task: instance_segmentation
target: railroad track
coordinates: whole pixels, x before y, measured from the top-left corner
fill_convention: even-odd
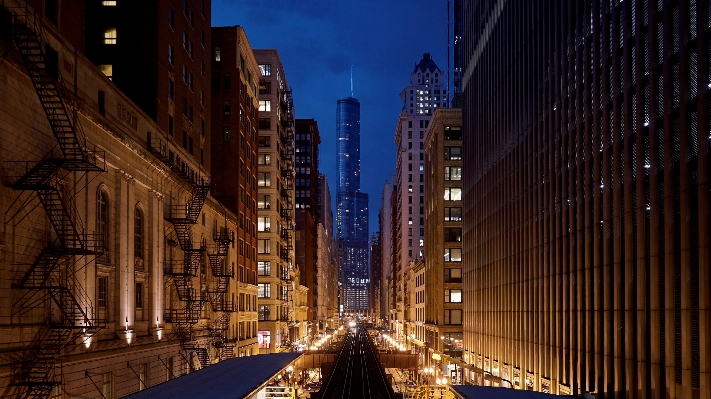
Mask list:
[[[394,398],[394,393],[391,386],[387,382],[384,371],[381,366],[371,341],[364,327],[359,323],[356,327],[347,333],[340,351],[335,361],[334,366],[330,375],[319,393],[322,399],[339,398],[357,398],[390,399]]]

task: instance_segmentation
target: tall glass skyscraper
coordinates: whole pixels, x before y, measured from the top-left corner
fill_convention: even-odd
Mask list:
[[[337,204],[337,236],[339,244],[341,294],[343,309],[348,312],[367,312],[368,308],[369,267],[368,258],[369,243],[368,228],[368,194],[360,192],[360,102],[352,96],[337,101],[337,165],[338,181]]]

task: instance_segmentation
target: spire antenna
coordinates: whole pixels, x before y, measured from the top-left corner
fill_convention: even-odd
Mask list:
[[[354,97],[353,88],[353,66],[351,66],[350,86],[351,88],[351,97]]]

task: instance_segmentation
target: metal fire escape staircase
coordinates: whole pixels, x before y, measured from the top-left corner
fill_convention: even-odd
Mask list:
[[[286,318],[291,324],[295,323],[294,285],[299,283],[293,280],[293,260],[291,255],[294,249],[293,238],[295,225],[294,218],[294,192],[295,188],[294,175],[295,155],[293,102],[292,92],[288,90],[283,92],[281,104],[282,108],[281,135],[282,146],[281,163],[281,171],[283,182],[281,195],[284,205],[281,212],[282,219],[284,223],[281,233],[281,237],[284,243],[281,253],[281,258],[288,267],[287,292],[287,304],[288,314]]]
[[[186,205],[166,205],[164,215],[165,220],[172,224],[179,245],[184,254],[182,261],[166,261],[163,274],[172,279],[178,298],[182,303],[182,307],[169,309],[169,316],[173,326],[173,332],[180,341],[182,350],[195,353],[202,367],[210,366],[209,346],[198,343],[193,328],[200,320],[201,313],[206,299],[202,297],[193,285],[193,280],[196,275],[206,248],[205,242],[195,242],[192,235],[191,227],[196,224],[209,191],[210,185],[209,181],[200,177],[178,158],[174,165],[169,166],[192,185],[192,194]]]
[[[234,350],[235,342],[226,337],[226,331],[228,330],[231,314],[235,312],[235,305],[233,301],[228,298],[229,282],[235,276],[234,266],[226,266],[226,259],[230,245],[234,242],[234,236],[225,228],[218,230],[213,233],[213,238],[214,244],[208,247],[208,257],[212,274],[214,280],[211,290],[207,291],[207,297],[213,311],[218,316],[206,327],[210,334],[213,347],[217,349],[217,355],[218,361],[224,359],[234,357]]]
[[[47,41],[42,28],[42,17],[27,6],[2,10],[2,21],[9,24],[9,30],[14,45],[19,52],[56,140],[58,149],[37,163],[25,162],[24,174],[9,187],[19,191],[35,191],[57,238],[43,250],[12,287],[25,292],[15,303],[15,316],[27,315],[32,309],[46,308],[49,300],[51,311],[26,350],[16,376],[16,398],[46,398],[61,381],[57,380],[55,368],[58,358],[65,349],[75,349],[79,337],[86,339],[105,326],[106,321],[98,319],[89,297],[74,275],[74,264],[85,256],[95,256],[101,253],[102,238],[86,232],[74,204],[73,198],[66,188],[65,179],[69,172],[103,172],[105,168],[103,153],[88,150],[86,140],[75,109],[66,106],[63,97],[65,90],[59,71],[50,71],[45,55]]]

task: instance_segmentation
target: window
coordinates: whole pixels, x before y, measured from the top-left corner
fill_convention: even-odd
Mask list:
[[[448,303],[461,303],[462,301],[462,290],[460,289],[446,289],[444,290],[445,296],[445,302]]]
[[[271,122],[270,118],[259,118],[258,127],[258,129],[263,130],[267,130],[271,129],[270,125],[271,125],[270,121]]]
[[[460,228],[445,228],[444,231],[444,241],[447,242],[461,242],[462,240],[462,229]]]
[[[214,59],[217,63],[218,62],[221,60],[221,51],[219,46],[216,46],[214,49]]]
[[[169,99],[174,100],[174,84],[173,80],[168,80],[168,95]]]
[[[262,76],[271,76],[271,65],[269,64],[260,64],[259,67]]]
[[[447,160],[460,160],[462,159],[461,152],[462,154],[462,149],[459,145],[455,147],[445,147],[444,159]]]
[[[98,297],[97,303],[99,308],[106,308],[108,304],[108,277],[98,277],[97,287]]]
[[[269,172],[259,172],[258,175],[258,186],[261,187],[270,187],[271,185],[271,173]]]
[[[258,194],[258,209],[270,209],[271,205],[270,195],[262,194]]]
[[[141,210],[138,208],[135,209],[134,228],[134,257],[143,259],[143,241],[143,216]]]
[[[444,324],[453,325],[462,325],[462,309],[445,309],[444,314]]]
[[[171,65],[174,65],[174,49],[172,45],[170,44],[168,44],[168,60]]]
[[[112,64],[100,64],[98,66],[101,72],[111,80],[112,80],[113,74],[113,69]]]
[[[169,9],[168,12],[168,19],[169,27],[172,29],[174,29],[174,11],[171,9]]]
[[[446,166],[444,169],[444,180],[462,181],[462,167],[460,166]]]
[[[224,126],[223,129],[223,139],[224,143],[230,143],[231,141],[231,137],[230,126]]]
[[[117,32],[115,27],[108,27],[104,32],[104,44],[107,44],[112,45],[117,44]]]
[[[260,82],[259,89],[259,94],[271,94],[271,82]]]
[[[270,240],[268,239],[259,239],[258,242],[258,253],[261,254],[269,254],[271,253],[271,249]]]
[[[461,248],[445,248],[444,251],[444,261],[447,262],[461,262],[462,250]]]
[[[96,232],[99,236],[99,240],[104,253],[103,257],[106,258],[109,247],[109,234],[108,203],[107,194],[103,190],[99,190],[97,194],[97,211]]]
[[[462,278],[462,269],[460,268],[447,268],[445,269],[444,270],[444,282],[461,282]]]
[[[143,308],[143,283],[138,281],[135,285],[135,307],[138,308]]]
[[[270,283],[262,283],[258,284],[258,297],[261,298],[270,298]]]
[[[231,101],[229,100],[224,100],[223,103],[223,113],[226,117],[227,116],[231,115]]]
[[[444,220],[445,222],[454,221],[452,222],[461,221],[462,219],[462,208],[460,207],[445,207],[444,210]]]
[[[445,190],[444,196],[444,200],[455,201],[460,201],[461,199],[461,188],[459,187],[446,187]]]
[[[258,320],[263,321],[269,321],[270,319],[270,306],[268,305],[259,305],[258,312]],[[267,348],[269,347],[269,343],[267,341],[266,346],[261,346],[265,343],[263,341],[260,343],[260,347],[263,347]],[[269,336],[269,331],[267,331],[266,334],[267,340]],[[260,334],[262,333],[264,332],[260,332]]]
[[[445,128],[444,135],[444,139],[447,140],[462,140],[462,135],[461,126],[446,126]]]
[[[259,100],[259,106],[258,110],[260,111],[269,112],[271,111],[271,101],[269,100]]]
[[[117,1],[115,0],[103,0],[102,2],[102,6],[115,6],[117,5]]]
[[[271,136],[264,136],[260,135],[258,141],[259,139],[259,144],[258,142],[259,147],[270,147]]]
[[[231,75],[230,73],[226,73],[224,74],[223,87],[225,89],[230,89],[231,87]]]
[[[261,276],[270,276],[271,274],[271,265],[270,261],[259,261],[258,264],[258,275]]]
[[[270,220],[270,216],[259,216],[258,219],[258,231],[261,232],[269,232],[271,228]]]
[[[270,154],[260,154],[262,153],[258,154],[258,165],[270,165],[271,163],[270,157],[271,158]]]

